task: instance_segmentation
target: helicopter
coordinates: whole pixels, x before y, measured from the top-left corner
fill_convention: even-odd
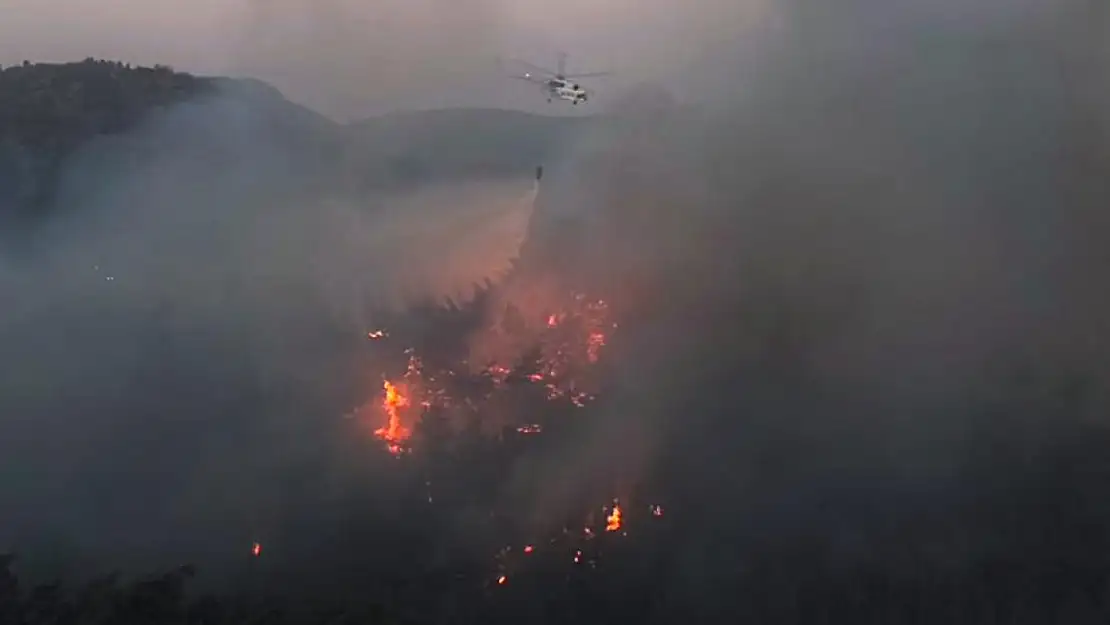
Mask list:
[[[586,102],[592,94],[591,90],[584,88],[572,79],[610,75],[610,72],[594,72],[571,74],[567,74],[565,70],[567,53],[559,53],[558,58],[557,70],[553,71],[522,61],[518,61],[532,70],[521,74],[513,74],[511,77],[529,81],[542,87],[549,103],[555,100],[567,101],[574,105]]]

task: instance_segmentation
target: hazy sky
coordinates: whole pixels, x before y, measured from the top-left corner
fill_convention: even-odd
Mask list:
[[[594,86],[611,90],[644,79],[672,78],[678,69],[693,60],[704,45],[725,37],[743,36],[743,26],[765,15],[769,0],[610,0],[606,2],[571,0],[555,3],[532,0],[121,0],[109,3],[86,0],[0,0],[0,63],[76,60],[90,56],[147,64],[162,63],[200,73],[252,75],[274,83],[292,98],[338,117],[354,117],[393,108],[456,105],[490,105],[521,108],[545,104],[525,84],[502,79],[496,61],[497,57],[523,57],[551,67],[557,49],[569,51],[571,71],[617,70],[618,75]]]

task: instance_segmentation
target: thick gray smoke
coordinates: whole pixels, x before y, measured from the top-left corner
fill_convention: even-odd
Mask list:
[[[335,468],[358,458],[343,458],[339,440],[362,436],[341,415],[379,390],[374,363],[367,360],[365,335],[376,315],[418,302],[466,301],[477,285],[503,277],[527,230],[535,191],[532,179],[493,179],[377,193],[345,191],[336,172],[344,163],[326,159],[312,141],[327,141],[331,122],[308,125],[305,136],[275,130],[274,119],[289,121],[288,110],[275,114],[236,92],[160,112],[126,135],[96,139],[67,161],[59,182],[56,215],[36,232],[28,232],[24,252],[1,265],[0,358],[0,544],[19,546],[32,561],[43,561],[39,545],[102,562],[150,568],[181,558],[235,557],[251,539],[307,504],[305,492],[328,492],[318,481],[354,477]],[[316,485],[298,491],[297,478]]]
[[[553,70],[557,51],[568,52],[571,71],[615,70],[615,75],[596,85],[604,100],[615,90],[648,79],[682,80],[687,69],[710,51],[764,23],[772,12],[766,0],[696,0],[691,3],[672,0],[550,3],[534,0],[485,0],[404,2],[389,0],[371,5],[351,0],[252,2],[250,10],[235,21],[242,24],[231,66],[237,71],[267,78],[295,98],[330,114],[342,116],[408,107],[431,108],[466,105],[536,108],[544,103],[528,85],[507,80],[496,59],[520,56]]]
[[[681,75],[648,76],[700,87],[661,107],[631,96],[568,162],[550,164],[537,216],[561,224],[560,238],[533,231],[531,264],[538,277],[590,283],[608,296],[624,324],[613,345],[615,387],[586,447],[553,453],[547,465],[556,499],[607,470],[636,481],[649,474],[672,486],[680,514],[699,523],[672,569],[681,588],[717,590],[700,577],[739,535],[773,539],[823,531],[848,552],[881,551],[875,526],[893,518],[895,542],[912,543],[928,521],[916,488],[958,496],[969,465],[992,462],[981,436],[1033,458],[1068,423],[1099,420],[1107,407],[1107,227],[1110,101],[1106,2],[853,2],[782,1],[765,12],[765,26],[734,43],[715,36],[683,61]],[[318,201],[307,214],[297,197],[321,197],[258,133],[235,140],[237,124],[210,130],[230,143],[233,168],[210,152],[160,146],[171,162],[140,162],[134,176],[71,182],[71,200],[101,209],[55,226],[53,250],[36,269],[4,268],[3,338],[3,510],[17,510],[15,526],[95,538],[103,550],[143,552],[166,538],[114,520],[145,515],[160,532],[192,514],[229,535],[246,509],[265,519],[294,504],[275,494],[296,475],[336,475],[334,449],[309,444],[331,409],[323,399],[357,386],[357,358],[337,358],[358,307],[337,304],[360,279],[346,245],[318,252],[352,235],[344,197]],[[559,509],[546,492],[536,495],[538,509]],[[273,476],[274,489],[252,489],[259,475]],[[211,401],[202,415],[188,409],[199,395]],[[200,537],[168,543],[195,553]],[[322,307],[337,321],[315,326]],[[708,8],[695,22],[713,23]]]
[[[1110,332],[1105,291],[1109,147],[1108,11],[1098,3],[899,3],[858,1],[831,6],[783,1],[776,28],[711,55],[715,64],[700,67],[699,78],[715,77],[717,98],[695,109],[639,107],[631,100],[609,136],[592,136],[575,163],[551,176],[557,195],[543,198],[541,210],[576,218],[588,229],[545,252],[580,264],[580,274],[607,286],[625,318],[617,385],[595,439],[574,458],[552,458],[551,479],[589,482],[600,468],[642,475],[661,468],[688,492],[682,511],[704,522],[681,571],[693,589],[740,517],[752,537],[816,532],[849,542],[841,521],[866,537],[856,554],[881,549],[874,526],[894,513],[876,492],[899,492],[904,513],[923,483],[952,497],[983,485],[958,480],[995,445],[1031,455],[1077,423],[1100,421],[1110,387],[1103,356]],[[903,543],[917,529],[899,516]]]
[[[570,0],[555,6],[541,0],[378,0],[372,3],[349,0],[244,0],[240,2],[165,0],[155,4],[124,0],[111,12],[101,12],[88,0],[6,0],[0,31],[0,65],[34,61],[68,61],[92,56],[146,65],[161,63],[199,74],[252,76],[276,85],[290,98],[336,118],[355,119],[394,109],[482,106],[538,109],[558,114],[562,109],[547,106],[526,83],[506,79],[495,58],[519,56],[551,68],[558,50],[570,53],[570,67],[578,71],[615,70],[615,76],[594,83],[603,101],[613,89],[647,79],[685,77],[685,68],[706,54],[706,50],[746,36],[750,27],[762,28],[769,0],[613,0],[603,3]],[[702,81],[699,90],[714,81]]]
[[[282,1],[253,1],[240,36],[238,68],[268,78],[309,105],[330,112],[377,111],[402,108],[417,101],[432,105],[436,98],[446,98],[457,103],[481,94],[480,89],[488,86],[501,47],[505,28],[497,0],[466,0],[462,2],[383,2],[370,6],[348,0],[327,0],[322,2]],[[471,86],[476,78],[482,78],[478,91]],[[464,94],[462,101],[453,92]]]

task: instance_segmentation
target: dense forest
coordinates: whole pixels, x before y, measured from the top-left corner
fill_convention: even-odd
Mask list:
[[[175,71],[168,66],[132,67],[125,63],[90,59],[80,63],[27,63],[0,69],[0,138],[31,148],[70,149],[98,134],[119,133],[133,127],[154,108],[169,106],[213,91],[214,81]]]
[[[81,145],[100,135],[121,133],[136,126],[152,111],[213,92],[215,86],[213,82],[165,66],[135,67],[125,63],[91,59],[78,63],[30,63],[0,68],[0,189],[0,207],[13,204],[23,211],[34,211],[50,201],[58,171],[68,156]]]

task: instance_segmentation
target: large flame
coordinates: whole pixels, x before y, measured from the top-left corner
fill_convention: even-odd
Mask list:
[[[384,396],[382,400],[382,408],[387,417],[387,424],[374,432],[377,436],[386,442],[389,450],[393,455],[398,455],[404,451],[404,444],[411,436],[411,430],[404,425],[402,419],[402,411],[410,405],[410,399],[394,384],[388,380],[383,381]]]
[[[611,512],[610,513],[607,518],[606,530],[611,532],[620,530],[622,525],[622,512],[619,503],[615,502]]]

